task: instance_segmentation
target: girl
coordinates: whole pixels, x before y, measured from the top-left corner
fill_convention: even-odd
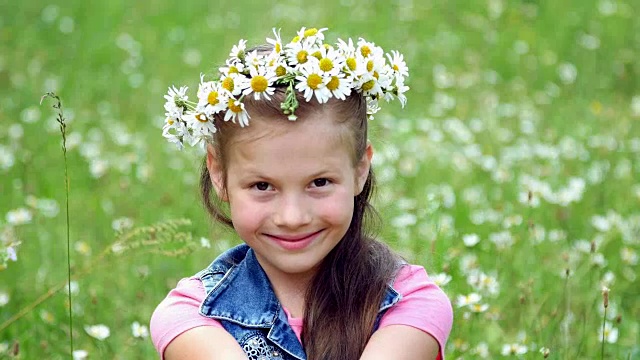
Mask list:
[[[234,46],[218,81],[201,80],[197,103],[188,102],[185,88],[171,88],[167,97],[164,137],[177,144],[206,144],[207,153],[201,176],[202,199],[212,217],[235,230],[244,243],[221,254],[210,266],[191,277],[182,279],[155,310],[151,320],[152,339],[162,359],[338,359],[443,359],[444,347],[452,325],[452,310],[448,298],[428,277],[423,267],[407,264],[365,230],[364,223],[372,211],[369,200],[375,186],[371,163],[373,148],[367,140],[367,118],[378,110],[377,99],[399,99],[404,106],[404,77],[409,75],[401,54],[394,52],[385,58],[380,48],[362,39],[357,42],[340,40],[336,47],[324,44],[323,30],[303,28],[289,44],[283,44],[277,31],[267,45],[246,52],[244,39]]]

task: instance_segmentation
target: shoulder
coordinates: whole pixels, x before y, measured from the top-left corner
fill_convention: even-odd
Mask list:
[[[216,320],[199,315],[199,308],[206,295],[204,289],[202,282],[195,277],[181,279],[178,283],[168,294],[156,308],[152,315],[150,322],[150,332],[155,347],[159,354],[163,354],[168,345],[177,337],[183,333],[194,328],[204,326],[212,326],[221,328],[220,323]]]
[[[384,314],[381,320],[380,328],[391,325],[408,325],[428,333],[436,339],[442,350],[451,331],[453,320],[453,311],[451,303],[447,295],[428,275],[424,267],[416,265],[406,264],[399,269],[392,287],[403,297]]]
[[[400,268],[393,283],[393,287],[398,293],[402,295],[402,298],[393,309],[410,309],[422,313],[426,316],[434,317],[443,322],[448,323],[452,322],[453,310],[449,298],[446,294],[428,275],[423,266],[407,264]]]
[[[423,266],[408,264],[404,264],[398,271],[393,283],[393,288],[405,298],[408,296],[424,296],[442,300],[450,304],[448,297],[440,287],[429,276]]]

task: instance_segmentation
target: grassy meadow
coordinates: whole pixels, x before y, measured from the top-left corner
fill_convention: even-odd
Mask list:
[[[194,99],[200,73],[214,71],[241,37],[253,45],[264,42],[273,27],[282,28],[283,38],[291,38],[300,27],[328,27],[327,40],[364,37],[387,50],[401,50],[410,69],[408,104],[403,110],[396,103],[385,106],[373,122],[374,166],[379,184],[376,201],[382,220],[379,235],[412,262],[424,265],[452,299],[456,318],[446,351],[448,359],[516,358],[531,359],[640,359],[640,21],[640,3],[634,0],[482,0],[460,1],[411,0],[254,1],[18,1],[0,0],[0,359],[71,359],[66,248],[70,247],[73,341],[76,359],[156,359],[146,328],[153,309],[179,280],[205,267],[218,253],[239,241],[231,232],[211,223],[201,205],[197,185],[202,153],[196,150],[178,151],[161,137],[164,95],[169,85],[189,85]],[[69,245],[66,224],[65,165],[53,100],[39,98],[49,90],[59,94],[67,121],[66,140],[69,183]],[[605,312],[602,287],[610,289]]]

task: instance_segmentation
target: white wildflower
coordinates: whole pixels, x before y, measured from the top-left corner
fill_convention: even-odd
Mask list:
[[[79,350],[74,350],[72,354],[73,360],[83,360],[87,358],[88,357],[88,353],[86,350],[78,349]]]
[[[32,215],[31,211],[26,208],[22,207],[17,209],[9,211],[6,215],[6,220],[9,225],[21,225],[29,223],[32,221]]]
[[[472,247],[474,246],[480,242],[480,237],[476,234],[465,234],[463,237],[463,241],[466,247]]]
[[[148,329],[145,325],[142,325],[138,322],[136,321],[132,323],[131,327],[133,336],[137,338],[147,338],[149,334]]]
[[[503,345],[501,352],[502,356],[517,355],[521,355],[526,354],[528,350],[527,347],[521,344],[513,343],[515,344],[507,344]]]
[[[85,325],[84,328],[87,333],[87,334],[96,339],[101,341],[104,340],[110,336],[110,328],[103,324],[96,324],[98,325],[93,325],[89,326]]]
[[[9,293],[3,292],[5,291],[0,291],[0,307],[4,306],[9,303],[10,298],[8,294]]]
[[[449,283],[452,279],[451,275],[444,273],[439,273],[434,275],[430,276],[433,281],[437,286],[441,287]]]
[[[604,341],[612,344],[617,342],[618,338],[618,329],[614,327],[613,327],[612,323],[606,321],[604,326],[604,330],[601,326],[598,333],[599,340],[600,342]]]
[[[471,293],[467,295],[459,295],[456,299],[456,304],[458,307],[462,307],[469,306],[474,304],[478,304],[482,298],[479,294],[475,293]]]
[[[200,243],[201,247],[206,248],[210,248],[211,246],[209,239],[205,238],[206,237],[201,237],[200,239]]]

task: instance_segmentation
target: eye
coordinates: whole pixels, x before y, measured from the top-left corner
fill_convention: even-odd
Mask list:
[[[331,182],[326,178],[320,178],[313,180],[313,186],[316,187],[323,187],[329,184]]]
[[[253,187],[256,189],[260,191],[266,191],[270,189],[270,184],[266,182],[258,182],[253,185]]]

